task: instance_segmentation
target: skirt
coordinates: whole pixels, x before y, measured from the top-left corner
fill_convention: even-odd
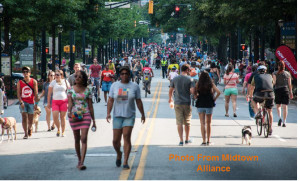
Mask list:
[[[83,115],[83,119],[78,121],[74,121],[73,119],[69,117],[70,127],[71,125],[72,130],[76,130],[84,128],[89,128],[91,123],[91,116],[89,112],[84,114]]]

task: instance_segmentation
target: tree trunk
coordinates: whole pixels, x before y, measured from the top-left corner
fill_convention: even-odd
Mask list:
[[[255,28],[254,37],[254,62],[256,63],[257,60],[259,60],[259,32],[258,28]]]
[[[264,30],[265,32],[264,27],[261,27],[260,42],[261,47],[260,52],[260,60],[263,61],[265,60],[265,55],[264,57],[265,51],[265,35]]]
[[[92,57],[93,60],[95,56],[94,48],[95,50],[95,46],[93,41],[91,49],[92,53],[91,51]],[[98,61],[99,63],[99,60]]]
[[[278,22],[276,19],[275,24],[275,48],[274,46],[275,50],[280,46],[281,42],[280,41],[281,37],[280,32],[280,28],[278,24]]]
[[[218,58],[221,62],[225,62],[226,61],[226,57],[227,43],[227,39],[226,35],[222,35],[219,40],[218,51]]]
[[[34,79],[37,79],[36,68],[36,51],[37,53],[36,48],[36,33],[34,28],[33,33],[33,75]]]
[[[4,44],[5,42],[4,50],[3,52],[7,54],[9,54],[9,45],[10,41],[9,39],[10,23],[11,19],[8,17],[4,17]]]
[[[55,25],[52,25],[51,29],[52,37],[52,70],[55,71],[55,63],[56,65],[55,58]]]

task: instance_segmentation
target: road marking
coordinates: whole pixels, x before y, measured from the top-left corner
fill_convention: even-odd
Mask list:
[[[279,136],[278,135],[274,135],[274,137],[275,137],[280,141],[285,142],[287,141],[283,139]]]
[[[141,180],[143,179],[145,167],[147,158],[148,150],[148,146],[152,137],[152,135],[154,127],[155,120],[157,113],[159,103],[160,99],[161,89],[163,87],[160,87],[160,91],[159,91],[156,105],[151,121],[151,123],[147,137],[143,148],[140,160],[140,162],[137,169],[136,174],[134,179],[137,180]]]
[[[135,142],[134,145],[133,152],[136,152],[138,149],[140,145],[141,139],[142,141],[143,136],[145,133],[146,128],[149,123],[148,121],[148,124],[143,126],[142,130],[139,133],[138,137]],[[157,83],[153,98],[152,99],[152,104],[150,109],[147,113],[146,117],[146,121],[149,120],[151,112],[152,112],[153,107],[155,104],[156,96],[160,86],[161,89],[162,83],[160,82],[158,83]],[[122,170],[120,174],[119,180],[128,180],[129,174],[130,176],[131,169],[130,169],[128,170]],[[133,162],[134,164],[135,157],[136,155],[134,154],[131,158],[130,156],[129,164],[130,168],[132,168]]]

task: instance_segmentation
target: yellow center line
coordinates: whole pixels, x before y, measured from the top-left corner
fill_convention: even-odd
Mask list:
[[[155,109],[151,120],[151,124],[149,130],[142,152],[139,164],[137,169],[136,174],[134,179],[137,180],[141,180],[143,179],[145,167],[147,158],[148,150],[148,146],[152,137],[152,135],[154,128],[155,119],[157,114],[159,102],[160,101],[160,97],[162,86],[160,86],[160,88],[159,92]]]
[[[138,137],[135,142],[133,151],[135,152],[137,151],[139,147],[147,126],[145,124],[140,132],[139,131]],[[150,114],[152,111],[153,107],[155,104],[156,97],[158,90],[162,83],[160,82],[161,83],[157,83],[153,98],[152,99],[152,104],[150,110],[147,112],[146,121],[149,120],[150,116]],[[122,170],[120,174],[119,180],[128,180],[129,174],[130,176],[131,169],[127,170]],[[133,163],[135,159],[135,153],[130,159],[128,165],[129,163],[130,168],[132,168]]]

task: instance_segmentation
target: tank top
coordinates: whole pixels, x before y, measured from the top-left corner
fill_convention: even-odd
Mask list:
[[[213,108],[214,106],[213,94],[210,92],[211,93],[200,94],[198,95],[196,103],[196,107],[199,108]]]
[[[30,88],[28,85],[21,80],[19,82],[21,90],[21,97],[22,101],[23,101],[30,104],[34,104],[34,93],[32,89],[30,89],[35,87],[34,86],[33,79],[31,78],[28,84],[32,87]]]
[[[272,91],[273,89],[273,84],[272,80],[273,80],[271,75],[267,74],[258,74],[254,76],[255,86],[255,88],[257,92],[266,91]]]

